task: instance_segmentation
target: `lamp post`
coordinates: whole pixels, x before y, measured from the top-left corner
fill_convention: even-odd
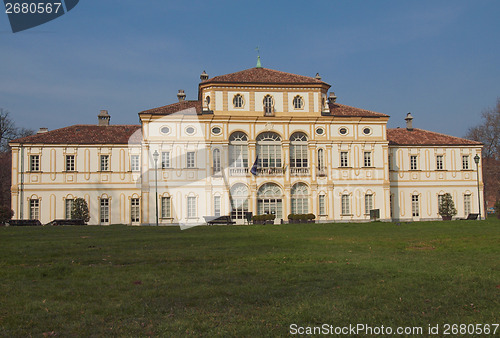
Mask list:
[[[157,173],[157,163],[159,155],[156,149],[155,152],[154,151],[153,156],[155,164],[155,204],[156,210],[155,214],[156,218],[156,226],[158,226],[158,196]]]
[[[477,178],[478,196],[479,216],[479,220],[481,220],[481,208],[480,193],[479,176],[479,164],[480,158],[478,154],[476,154],[474,158],[474,162],[476,163],[477,173]]]

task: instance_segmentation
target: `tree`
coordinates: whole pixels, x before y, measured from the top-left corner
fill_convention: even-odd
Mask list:
[[[439,214],[444,217],[451,217],[456,215],[457,213],[452,197],[450,193],[446,193],[442,198],[441,202],[439,206]]]
[[[11,185],[11,155],[10,148],[8,144],[11,140],[22,137],[28,136],[34,134],[34,131],[29,129],[21,128],[16,127],[14,122],[10,119],[8,111],[0,107],[0,205],[8,206],[10,209],[11,199],[11,193],[10,189]]]
[[[6,222],[11,219],[14,213],[13,210],[11,210],[10,206],[0,205],[0,225],[5,223]]]
[[[89,211],[87,203],[84,198],[76,198],[73,203],[73,206],[71,212],[71,219],[81,219],[85,222],[88,222],[90,219]]]
[[[485,145],[482,150],[482,156],[483,176],[485,196],[488,205],[491,205],[495,201],[500,199],[500,98],[497,99],[496,107],[485,110],[482,114],[483,124],[470,128],[466,136],[466,138],[481,142]]]

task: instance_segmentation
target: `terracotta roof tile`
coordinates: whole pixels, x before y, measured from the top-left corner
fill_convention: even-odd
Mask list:
[[[384,114],[353,107],[336,103],[330,103],[329,106],[332,116],[343,117],[389,117],[389,115]]]
[[[414,129],[410,131],[405,128],[387,129],[387,137],[390,145],[419,146],[455,146],[462,145],[479,146],[483,143],[462,138],[456,137],[434,132],[414,128]]]
[[[323,84],[330,86],[329,84],[315,78],[283,72],[265,68],[251,68],[249,69],[224,75],[214,77],[202,82],[201,84],[212,83],[243,83],[247,84],[251,83],[260,84]]]
[[[75,125],[66,127],[43,133],[33,135],[11,141],[10,143],[37,144],[128,144],[131,137],[137,130],[140,130],[141,126],[137,125],[111,125],[107,126],[89,125]]]
[[[143,111],[138,114],[168,115],[179,112],[196,114],[200,115],[202,111],[201,101],[188,100],[182,101],[172,104],[164,106]]]

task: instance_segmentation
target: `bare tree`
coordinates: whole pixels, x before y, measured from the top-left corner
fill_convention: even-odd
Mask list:
[[[482,117],[483,121],[480,125],[470,128],[466,136],[466,138],[482,142],[484,145],[482,152],[483,162],[483,174],[485,190],[485,197],[490,207],[496,200],[500,200],[500,99],[498,97],[496,107],[488,109],[482,113]]]
[[[8,111],[0,107],[0,205],[5,205],[10,206],[11,165],[11,157],[10,148],[8,144],[10,140],[34,134],[34,131],[29,129],[21,128],[16,127],[12,119],[10,119]]]

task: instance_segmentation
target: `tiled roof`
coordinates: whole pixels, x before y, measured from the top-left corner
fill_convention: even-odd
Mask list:
[[[241,83],[250,84],[248,83],[257,84],[325,84],[329,86],[328,84],[315,78],[283,72],[265,68],[251,68],[249,69],[224,75],[217,76],[202,82],[202,84],[209,83]]]
[[[182,101],[172,104],[164,106],[143,111],[138,114],[142,114],[165,115],[168,115],[179,112],[197,114],[201,114],[202,110],[201,101],[191,101],[185,100],[187,101]]]
[[[89,125],[74,125],[71,126],[25,137],[13,140],[9,143],[38,144],[128,144],[131,137],[134,133],[142,127],[138,125],[111,125],[107,126]]]
[[[336,103],[330,103],[329,106],[332,116],[345,117],[389,117],[388,115],[362,109],[349,106]]]
[[[420,146],[456,146],[461,145],[480,146],[482,143],[475,141],[447,135],[429,131],[414,128],[414,129],[410,131],[405,128],[387,129],[387,138],[389,142],[389,145]]]

